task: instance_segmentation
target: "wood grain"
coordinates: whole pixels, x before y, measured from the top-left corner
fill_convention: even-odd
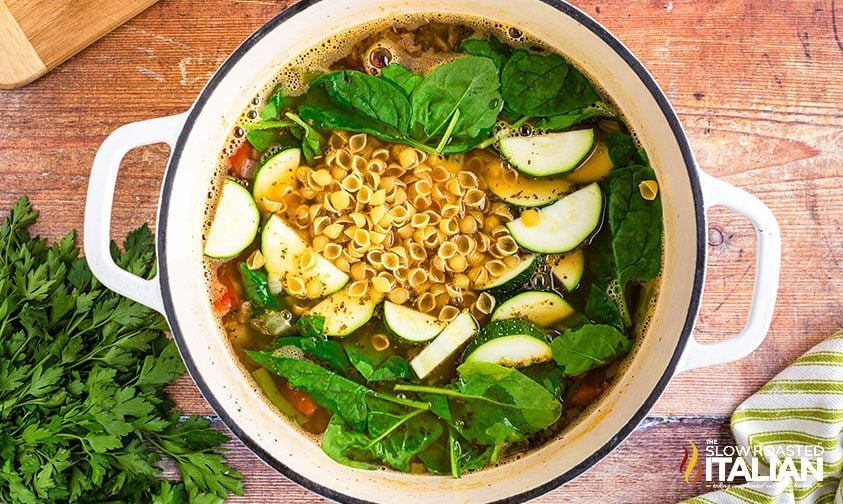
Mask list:
[[[843,228],[843,78],[843,47],[834,27],[843,30],[843,2],[826,0],[733,0],[693,2],[580,0],[573,2],[613,31],[643,61],[669,96],[686,129],[702,168],[757,195],[774,211],[784,232],[781,288],[773,326],[764,344],[752,355],[733,364],[690,372],[675,378],[652,412],[656,427],[636,432],[620,449],[580,479],[540,500],[546,502],[668,502],[700,492],[686,486],[674,469],[688,439],[701,440],[710,435],[728,436],[727,419],[734,407],[804,351],[843,326]],[[52,238],[81,227],[87,176],[95,151],[107,133],[126,122],[185,111],[213,71],[245,37],[291,2],[281,1],[163,0],[30,87],[0,95],[0,214],[20,195],[27,192],[43,213],[37,230]],[[754,231],[745,219],[718,208],[710,214],[709,272],[695,336],[704,342],[728,338],[740,329],[748,311],[755,254]],[[158,146],[132,152],[124,163],[115,204],[114,237],[154,218],[160,181],[168,151]],[[267,469],[239,444],[233,444],[236,459],[247,472],[248,502],[314,502],[318,499]],[[190,412],[213,414],[187,376],[170,388],[181,406]]]
[[[0,26],[7,25],[4,29],[0,29],[0,48],[7,57],[0,56],[0,69],[8,68],[15,71],[6,76],[7,70],[0,70],[0,88],[15,88],[27,84],[72,56],[139,13],[157,0],[0,0]],[[22,33],[30,51],[19,50],[6,54],[6,46],[27,47],[18,39]],[[11,20],[5,19],[4,11],[11,16]],[[7,39],[18,42],[13,45]]]
[[[716,441],[720,446],[733,443],[725,417],[688,418],[666,417],[654,417],[647,420],[616,450],[610,454],[598,465],[563,487],[544,495],[533,501],[540,504],[597,503],[650,504],[673,502],[711,491],[704,486],[685,483],[679,468],[686,447],[692,442],[702,447],[709,441]],[[308,493],[266,465],[250,452],[237,449],[229,458],[236,469],[249,475],[245,484],[245,496],[229,499],[231,503],[290,504],[329,502],[319,496]],[[167,475],[176,476],[175,468],[169,468]],[[224,426],[218,423],[220,429],[227,432]]]
[[[0,88],[13,88],[18,87],[45,73],[47,68],[8,7],[0,0]]]

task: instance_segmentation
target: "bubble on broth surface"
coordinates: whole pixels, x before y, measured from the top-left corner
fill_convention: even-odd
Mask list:
[[[518,128],[518,132],[519,136],[531,136],[534,132],[532,125],[528,123],[525,123]]]
[[[306,355],[300,348],[290,345],[285,345],[287,346],[282,346],[273,352],[274,356],[295,359],[305,359]]]

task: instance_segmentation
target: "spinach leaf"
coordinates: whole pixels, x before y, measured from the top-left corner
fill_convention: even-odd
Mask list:
[[[502,105],[497,70],[490,59],[476,56],[466,56],[449,63],[437,66],[413,91],[410,97],[412,105],[412,137],[423,143],[441,137],[438,150],[442,150],[450,136],[475,138],[482,135],[486,137],[496,121]]]
[[[377,392],[309,361],[285,357],[271,352],[260,352],[248,351],[245,353],[257,363],[274,373],[287,379],[290,385],[308,394],[316,403],[338,415],[356,431],[361,432],[366,428],[371,410],[383,410],[384,403],[391,403],[406,408],[426,411],[430,409],[426,403],[397,397]]]
[[[409,96],[415,88],[424,78],[424,77],[397,63],[392,63],[380,70],[380,74],[382,78],[397,85]]]
[[[313,164],[315,158],[320,157],[326,140],[323,136],[298,116],[290,112],[285,114],[289,119],[296,123],[296,127],[291,128],[291,132],[301,141],[302,147],[302,152],[305,157],[308,164]]]
[[[631,346],[631,341],[622,334],[617,328],[607,325],[589,324],[573,330],[569,330],[554,339],[551,343],[554,359],[567,376],[580,374],[611,361],[628,351]]]
[[[443,395],[418,393],[420,399],[428,404],[432,412],[447,422],[453,422],[453,417],[448,400],[448,396]]]
[[[504,67],[501,76],[501,92],[506,103],[507,110],[524,116],[543,117],[569,113],[575,110],[587,107],[599,100],[599,95],[584,75],[566,61],[563,57],[553,53],[541,54],[518,48],[512,55]]]
[[[303,315],[297,320],[296,325],[302,336],[310,338],[318,338],[324,335],[325,317],[321,315]]]
[[[560,130],[568,128],[583,121],[596,117],[617,117],[617,113],[602,102],[598,102],[591,106],[564,114],[550,116],[542,119],[536,123],[536,128],[544,130]]]
[[[561,414],[561,404],[546,391],[543,387],[516,370],[489,363],[474,362],[462,364],[458,369],[459,377],[457,384],[463,398],[472,409],[470,417],[463,419],[464,425],[459,428],[460,432],[470,440],[485,444],[495,444],[522,440],[528,435],[544,429],[557,421]]]
[[[370,383],[379,382],[410,381],[414,376],[408,361],[402,357],[397,355],[390,356],[385,353],[376,351],[369,347],[362,347],[354,343],[349,342],[343,346],[353,367]]]
[[[401,87],[388,80],[378,78],[366,73],[350,70],[346,70],[328,73],[318,78],[313,82],[312,86],[323,86],[329,95],[339,104],[347,109],[356,111],[369,118],[387,125],[402,133],[407,133],[411,114],[409,102]]]
[[[266,103],[258,115],[262,121],[269,121],[277,118],[282,110],[293,105],[295,101],[294,97],[287,96],[281,89],[276,89],[267,100]]]
[[[283,134],[277,130],[268,130],[256,129],[254,130],[247,131],[246,136],[247,141],[259,152],[263,152],[273,145],[280,144],[283,140]]]
[[[337,415],[334,415],[329,422],[321,441],[323,451],[334,460],[344,465],[360,469],[377,470],[374,458],[359,448],[367,445],[370,439],[366,434],[353,429]]]
[[[308,356],[327,364],[334,370],[347,376],[353,372],[353,367],[342,345],[338,342],[320,337],[287,337],[278,339],[275,346],[279,348],[286,346],[293,346],[300,349]]]
[[[373,409],[369,416],[368,431],[372,439],[365,447],[386,464],[401,471],[408,472],[411,459],[438,440],[444,431],[441,421],[434,415],[427,411],[415,409],[409,411],[405,408],[399,408],[394,405],[386,405],[386,408]]]
[[[492,60],[498,70],[501,71],[512,53],[512,48],[496,38],[488,39],[466,39],[460,44],[459,49],[463,52],[476,56],[486,57]]]
[[[367,133],[386,141],[411,145],[426,152],[457,153],[472,149],[488,137],[501,106],[497,70],[488,58],[469,56],[437,67],[419,83],[399,69],[390,70],[386,75],[398,79],[402,73],[409,80],[400,82],[404,88],[386,78],[380,79],[370,75],[352,71],[334,72],[317,78],[300,102],[299,111],[302,118],[321,128],[336,129]],[[409,99],[403,92],[413,86]],[[429,144],[436,140],[436,147]]]
[[[298,147],[300,142],[295,139],[289,129],[297,124],[291,121],[270,120],[256,123],[247,123],[242,126],[246,133],[246,138],[255,149],[263,153],[273,146],[281,146]]]
[[[299,108],[299,112],[304,120],[311,121],[319,128],[328,129],[336,129],[366,133],[389,142],[408,143],[402,133],[387,125],[364,115],[358,111],[347,109],[334,102],[324,89],[320,86],[314,86],[308,90]]]
[[[442,395],[449,398],[455,428],[470,441],[482,444],[495,444],[521,441],[530,434],[540,431],[557,421],[561,414],[561,404],[543,387],[516,370],[490,363],[472,362],[463,364],[458,368],[459,378],[455,389],[401,384],[395,386],[395,391],[412,391],[425,394]]]
[[[586,259],[586,265],[592,276],[592,284],[589,291],[584,312],[589,319],[595,322],[612,325],[620,329],[631,325],[631,318],[625,295],[625,290],[621,288],[614,260],[612,235],[608,226],[604,226],[591,243]]]
[[[246,298],[264,308],[271,310],[278,310],[281,305],[280,300],[274,295],[270,291],[266,274],[258,270],[250,270],[245,263],[240,263],[239,268]]]
[[[363,433],[353,430],[337,416],[332,418],[322,438],[322,446],[325,453],[335,460],[346,465],[363,469],[375,469],[377,463],[383,463],[401,471],[408,472],[411,460],[436,442],[445,430],[435,416],[423,410],[407,410],[387,405],[382,409],[373,409],[369,416],[367,431]]]
[[[629,325],[631,322],[630,318],[624,316],[627,312],[626,305],[625,299],[622,299],[623,304],[621,306],[616,300],[617,296],[611,296],[614,292],[610,285],[617,285],[617,281],[613,280],[610,284],[594,282],[590,287],[585,308],[585,314],[592,321],[610,325],[621,329]]]
[[[605,135],[605,140],[612,163],[614,168],[622,168],[628,165],[637,151],[637,146],[632,136],[619,132],[612,132]]]
[[[384,381],[388,382],[403,381],[410,381],[413,377],[413,373],[408,361],[402,357],[397,355],[393,355],[386,360],[379,366],[374,371],[367,379],[370,382],[377,382]]]
[[[433,444],[418,454],[418,458],[424,463],[430,473],[440,475],[446,475],[451,474],[451,465],[448,438],[443,443],[440,437],[440,441]]]
[[[522,371],[524,375],[543,386],[546,390],[552,394],[555,399],[561,400],[565,387],[563,381],[563,372],[559,367],[550,363],[544,363],[542,364],[537,364],[526,367]]]
[[[368,381],[382,363],[387,359],[388,355],[374,350],[371,346],[364,346],[352,341],[344,341],[343,346],[354,368]]]
[[[493,455],[498,449],[498,445],[484,446],[477,446],[470,443],[463,438],[454,428],[449,429],[448,447],[451,475],[455,478],[460,478],[463,473],[467,471],[481,469],[489,465],[492,459]]]
[[[639,165],[632,165],[625,168],[613,170],[610,174],[608,216],[612,237],[614,260],[620,285],[623,293],[630,282],[651,280],[658,275],[661,267],[663,226],[662,219],[662,208],[660,196],[652,201],[645,200],[640,193],[639,184],[645,180],[655,180],[655,173],[651,168]]]
[[[259,352],[247,351],[247,355],[257,363],[274,373],[287,379],[291,386],[298,388],[307,394],[319,405],[337,414],[357,431],[362,431],[366,425],[368,414],[367,395],[374,393],[362,385],[327,370],[318,365],[305,360],[283,357],[267,352]]]

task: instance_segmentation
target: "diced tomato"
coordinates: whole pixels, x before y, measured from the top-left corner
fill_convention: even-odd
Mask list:
[[[225,315],[238,305],[238,300],[233,286],[229,285],[222,281],[220,283],[221,288],[219,293],[214,300],[214,310],[221,315]]]
[[[302,427],[309,432],[316,434],[320,434],[324,433],[333,414],[328,410],[320,406],[316,410],[314,414],[309,417],[306,422],[302,424]]]
[[[254,169],[257,165],[257,161],[259,154],[249,142],[244,142],[229,158],[229,162],[231,166],[230,172],[233,176],[251,180],[254,175]]]
[[[588,405],[601,395],[606,386],[605,374],[599,369],[591,372],[580,381],[574,389],[568,399],[568,403],[572,406],[576,406],[583,407]]]
[[[222,315],[226,314],[239,305],[240,299],[237,289],[228,269],[225,265],[217,271],[218,286],[219,290],[217,295],[214,300],[214,308],[216,312]]]
[[[307,394],[293,387],[286,382],[279,389],[283,397],[301,414],[309,417],[315,413],[319,407]]]

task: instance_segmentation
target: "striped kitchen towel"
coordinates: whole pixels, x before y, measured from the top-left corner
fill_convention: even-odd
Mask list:
[[[752,503],[785,504],[797,503],[804,504],[843,503],[841,488],[841,469],[843,465],[843,447],[841,435],[843,428],[843,331],[812,348],[740,405],[732,415],[731,426],[743,464],[751,475],[745,484],[732,486],[685,501],[686,504],[741,504]],[[718,464],[707,461],[714,468],[709,471],[715,483],[724,481]],[[723,463],[727,482],[729,472],[737,463]]]

